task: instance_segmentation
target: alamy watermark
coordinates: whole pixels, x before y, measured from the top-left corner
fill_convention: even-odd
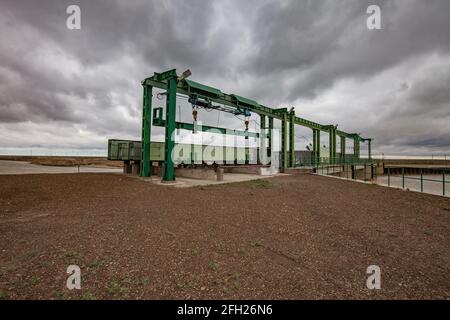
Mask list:
[[[366,285],[369,290],[372,290],[377,289],[377,290],[381,289],[381,269],[379,266],[375,265],[370,265],[369,267],[368,265],[366,272],[369,276],[367,279]]]
[[[80,30],[81,28],[81,10],[79,6],[77,5],[69,5],[66,10],[66,12],[69,16],[67,18],[66,23],[66,27],[70,30]]]
[[[70,290],[76,289],[79,290],[81,289],[81,270],[79,266],[75,265],[68,265],[66,273],[70,275],[67,279],[66,283],[66,287]]]
[[[366,22],[366,25],[369,30],[380,30],[381,28],[381,8],[377,5],[371,5],[367,7],[366,13],[371,15],[367,18]]]

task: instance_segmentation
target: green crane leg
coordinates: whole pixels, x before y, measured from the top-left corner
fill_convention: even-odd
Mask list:
[[[354,139],[354,161],[358,161],[360,157],[360,140],[359,136],[355,136]]]
[[[337,140],[336,129],[333,129],[333,164],[335,164],[337,160],[336,161],[337,145]]]
[[[269,125],[268,142],[268,147],[267,154],[271,162],[272,156],[273,136],[274,120],[274,118],[273,117],[269,117]]]
[[[143,177],[150,177],[151,175],[150,157],[151,143],[151,126],[152,104],[152,86],[143,84],[143,104],[142,127],[142,135],[141,166],[140,175]]]
[[[313,164],[317,166],[320,164],[320,130],[316,129],[313,129]]]
[[[266,164],[267,162],[266,158],[267,152],[265,151],[266,143],[266,119],[265,115],[260,115],[260,127],[259,144],[258,159],[259,159],[258,163],[261,164]]]
[[[249,156],[249,141],[248,137],[245,137],[244,144],[245,142],[245,150],[244,148],[245,154],[245,164],[249,164],[250,157]]]
[[[295,113],[292,112],[289,116],[289,153],[290,151],[289,158],[289,167],[294,167],[295,165],[295,120]]]
[[[341,152],[340,159],[341,163],[345,163],[345,159],[346,145],[346,140],[345,136],[340,136],[340,142],[341,140],[340,147],[340,154]]]
[[[238,160],[237,147],[238,143],[237,138],[237,136],[234,136],[234,163],[235,165],[238,164]]]
[[[331,128],[328,133],[329,133],[329,163],[332,164],[333,162],[332,163],[333,157],[333,131]]]
[[[168,79],[167,89],[166,104],[166,117],[165,140],[165,149],[164,172],[162,180],[167,182],[175,180],[173,155],[173,151],[175,144],[175,134],[174,136],[176,125],[176,100],[177,80],[176,76],[173,76]]]
[[[287,160],[287,113],[283,113],[282,118],[282,133],[281,142],[281,166],[282,170],[286,169],[288,165]]]
[[[336,134],[335,129],[329,129],[329,162],[330,164],[334,164],[336,159]]]

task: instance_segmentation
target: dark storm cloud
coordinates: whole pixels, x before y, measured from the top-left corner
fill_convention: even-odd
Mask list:
[[[389,1],[377,1],[382,11],[382,31],[371,32],[366,29],[366,7],[374,1],[293,1],[284,6],[280,6],[275,3],[270,3],[260,8],[253,30],[253,37],[257,51],[248,70],[257,74],[268,74],[277,73],[289,75],[296,74],[300,76],[289,89],[285,98],[292,100],[299,96],[306,96],[318,94],[320,90],[329,87],[336,80],[346,77],[360,77],[364,79],[417,55],[437,51],[448,53],[450,49],[450,43],[447,39],[450,32],[450,1]]]
[[[275,107],[297,105],[300,117],[307,113],[309,119],[329,123],[343,123],[342,130],[359,132],[376,138],[375,150],[412,150],[423,147],[448,148],[450,132],[449,80],[450,70],[450,0],[402,1],[398,0],[360,1],[355,0],[277,1],[110,1],[52,1],[0,0],[0,135],[0,147],[23,146],[35,143],[23,130],[35,130],[36,123],[49,137],[45,142],[61,145],[62,141],[50,138],[58,132],[70,132],[79,148],[99,147],[106,137],[139,138],[141,99],[140,81],[154,72],[176,67],[180,72],[189,67],[193,72],[193,79],[221,88],[225,92],[241,94]],[[366,27],[366,9],[369,4],[379,4],[382,10],[382,31],[369,31]],[[81,8],[82,30],[72,31],[66,28],[66,7],[77,3]],[[203,120],[215,124],[220,119],[222,125],[239,126],[235,118],[202,113]],[[344,81],[353,81],[352,95],[343,95],[341,86]],[[378,83],[375,94],[367,90],[366,83]],[[182,117],[189,117],[188,107]]]

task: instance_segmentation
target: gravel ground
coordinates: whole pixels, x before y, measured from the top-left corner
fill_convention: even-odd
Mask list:
[[[171,299],[175,298],[258,299],[316,299],[331,298],[386,299],[450,299],[450,199],[318,176],[304,174],[231,184],[190,188],[179,188],[155,185],[142,180],[117,174],[91,173],[92,174],[24,175],[0,176],[0,299]],[[66,267],[72,264],[80,266],[82,274],[82,289],[71,291],[65,288],[67,276]],[[366,267],[374,264],[381,267],[381,290],[368,290],[366,286]]]
[[[95,172],[110,173],[116,172],[115,173],[123,172],[122,168],[113,167],[104,165],[105,166],[82,165],[78,168],[78,166],[70,166],[66,165],[62,166],[45,165],[35,164],[24,161],[18,161],[0,160],[0,175],[33,174],[49,174],[72,173],[78,173],[78,169],[81,173]]]

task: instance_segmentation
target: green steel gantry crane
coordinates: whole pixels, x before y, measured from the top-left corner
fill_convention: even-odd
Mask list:
[[[142,141],[141,176],[146,177],[151,176],[150,160],[151,124],[165,127],[165,149],[163,181],[175,181],[174,166],[172,155],[175,145],[174,133],[176,129],[196,130],[196,124],[176,122],[176,100],[177,94],[189,96],[190,103],[219,111],[248,116],[249,113],[257,113],[260,117],[260,129],[264,136],[268,138],[268,156],[271,156],[273,142],[272,131],[275,118],[281,121],[281,163],[282,169],[295,166],[294,140],[295,136],[295,124],[312,129],[313,133],[313,163],[320,164],[320,132],[324,131],[329,133],[329,162],[334,163],[340,160],[345,160],[346,138],[354,140],[354,159],[360,159],[360,142],[368,142],[368,155],[371,160],[371,138],[362,138],[358,133],[348,133],[338,130],[336,125],[322,125],[296,116],[293,109],[281,108],[274,109],[260,104],[253,100],[234,94],[227,94],[216,88],[210,87],[185,78],[190,75],[190,71],[185,72],[181,77],[177,75],[175,68],[161,73],[156,73],[152,76],[142,81],[143,91]],[[153,87],[166,90],[165,121],[162,116],[162,108],[152,109],[152,93]],[[214,129],[221,133],[249,137],[259,137],[259,133],[207,126],[202,126],[200,130],[205,131]],[[336,159],[336,136],[340,137],[340,159]],[[261,149],[265,146],[265,139],[259,139]],[[288,156],[288,129],[289,131],[289,159]],[[266,118],[268,119],[268,130],[266,134],[267,127]],[[216,106],[212,103],[220,104],[222,106]]]

